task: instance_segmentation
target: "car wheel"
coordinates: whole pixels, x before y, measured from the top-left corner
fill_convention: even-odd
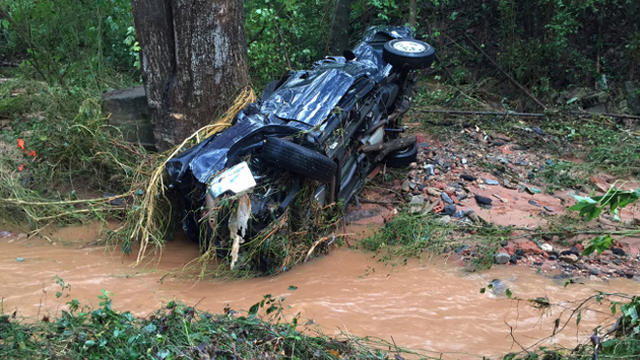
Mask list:
[[[383,52],[383,60],[394,66],[398,66],[408,69],[422,69],[430,66],[435,56],[435,51],[432,46],[422,41],[411,39],[397,39],[386,42],[384,45]]]
[[[385,164],[390,167],[395,168],[404,168],[408,166],[413,162],[417,162],[417,145],[413,144],[407,148],[399,150],[388,155],[385,159]]]
[[[285,170],[326,183],[331,182],[335,176],[337,166],[335,162],[318,152],[286,140],[279,138],[272,137],[266,139],[265,143],[259,156],[266,161],[271,163]]]

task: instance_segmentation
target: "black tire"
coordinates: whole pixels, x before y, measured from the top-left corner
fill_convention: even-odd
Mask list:
[[[421,69],[429,67],[433,62],[435,55],[435,49],[430,45],[421,41],[413,39],[397,39],[386,42],[384,45],[383,52],[383,60],[392,65],[408,69]]]
[[[413,162],[417,162],[417,145],[413,144],[407,148],[399,150],[390,154],[385,158],[385,162],[387,166],[394,168],[405,168]]]
[[[302,146],[280,138],[271,137],[266,139],[265,143],[259,156],[266,161],[271,163],[285,170],[326,183],[331,182],[335,176],[337,167],[336,163],[327,157],[315,151]]]

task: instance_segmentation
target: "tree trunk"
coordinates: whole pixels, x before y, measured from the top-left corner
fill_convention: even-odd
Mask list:
[[[349,49],[350,20],[351,6],[351,0],[337,0],[335,8],[334,16],[330,32],[329,51],[329,55],[341,55],[344,50]]]
[[[246,43],[244,27],[244,12],[241,0],[132,0],[132,5],[137,36],[142,48],[141,59],[144,85],[151,113],[156,145],[159,150],[164,150],[179,142],[199,128],[209,123],[228,107],[239,91],[248,84]]]
[[[413,28],[415,28],[416,24],[417,16],[417,0],[409,0],[409,13],[408,24]]]

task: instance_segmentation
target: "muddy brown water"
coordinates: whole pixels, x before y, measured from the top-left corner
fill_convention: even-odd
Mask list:
[[[46,234],[47,240],[7,238],[0,239],[0,295],[3,313],[17,312],[18,316],[28,321],[58,314],[70,299],[78,299],[81,303],[96,306],[101,289],[112,291],[114,308],[144,316],[173,299],[213,312],[222,312],[227,303],[237,311],[246,310],[266,294],[285,297],[285,313],[289,316],[299,315],[302,323],[313,320],[312,328],[333,336],[344,332],[362,336],[371,335],[395,342],[400,346],[424,350],[434,357],[444,352],[443,359],[478,358],[483,355],[495,357],[520,348],[511,339],[510,327],[518,343],[528,346],[551,334],[554,319],[559,316],[565,319],[575,303],[599,291],[639,294],[640,284],[631,280],[590,281],[565,287],[556,281],[536,274],[526,268],[510,266],[497,266],[487,272],[465,273],[458,264],[446,263],[441,259],[411,260],[406,264],[394,266],[377,261],[371,254],[343,248],[277,276],[244,280],[196,280],[163,276],[187,263],[197,255],[197,247],[185,240],[179,239],[169,243],[159,261],[152,261],[142,266],[132,267],[135,257],[124,256],[117,250],[105,251],[103,247],[87,246],[87,242],[99,236],[99,225],[63,228]],[[582,313],[581,325],[577,330],[573,319],[565,330],[545,343],[573,347],[579,341],[586,341],[595,325],[612,321],[606,306],[594,307]],[[525,301],[509,300],[503,295],[479,291],[494,279],[501,279],[514,296],[524,299],[545,296],[556,305],[544,311],[534,309]],[[55,275],[71,285],[69,297],[56,298]]]

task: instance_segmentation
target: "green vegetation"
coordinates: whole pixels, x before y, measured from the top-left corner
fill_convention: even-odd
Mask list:
[[[110,294],[103,290],[100,307],[96,309],[81,306],[76,299],[68,302],[68,309],[55,319],[46,318],[36,323],[21,323],[9,315],[0,314],[0,358],[7,359],[44,358],[99,359],[192,359],[196,358],[243,359],[285,358],[290,359],[390,359],[391,355],[373,346],[376,342],[370,339],[334,339],[320,335],[308,335],[298,330],[297,317],[288,322],[282,319],[282,299],[266,295],[263,300],[252,306],[246,316],[236,315],[235,311],[228,308],[225,315],[214,315],[172,301],[146,318],[137,317],[128,312],[119,312],[113,309]],[[379,342],[378,346],[389,345]],[[402,349],[395,349],[398,355]]]
[[[500,244],[511,233],[512,229],[505,227],[498,227],[491,225],[475,225],[470,223],[444,222],[443,218],[432,213],[426,214],[413,214],[405,210],[386,223],[384,227],[373,235],[361,241],[359,245],[363,249],[376,252],[379,256],[381,261],[393,263],[395,259],[400,258],[406,260],[411,257],[419,257],[425,254],[440,254],[470,248],[474,257],[469,265],[469,271],[488,269],[494,264],[494,255]]]
[[[582,344],[573,349],[556,349],[552,347],[541,347],[536,350],[526,351],[504,355],[503,360],[543,360],[547,359],[560,360],[618,359],[637,359],[640,352],[640,320],[638,316],[640,309],[640,297],[600,292],[582,301],[572,312],[572,316],[562,322],[558,318],[555,331],[562,331],[569,321],[576,321],[576,326],[580,324],[582,312],[586,310],[589,304],[593,303],[610,305],[610,310],[613,315],[619,315],[617,321],[608,328],[596,328],[589,344]],[[546,298],[528,300],[538,307],[546,308],[552,305]]]

